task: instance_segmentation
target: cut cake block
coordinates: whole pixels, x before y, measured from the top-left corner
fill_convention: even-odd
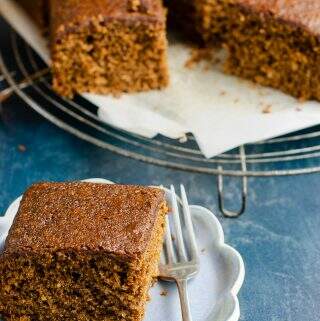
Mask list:
[[[83,1],[67,0],[63,1],[51,0],[50,4],[51,24],[51,43],[53,78],[53,87],[60,95],[72,97],[76,93],[82,93],[87,92],[103,94],[116,94],[144,91],[164,88],[168,83],[167,51],[166,28],[166,13],[161,0],[101,0]]]
[[[24,195],[19,209],[6,241],[4,252],[0,255],[0,314],[6,320],[103,320],[138,321],[142,320],[150,286],[157,275],[157,270],[165,224],[166,205],[163,191],[155,188],[132,186],[99,184],[74,182],[75,183],[39,183],[30,187]]]

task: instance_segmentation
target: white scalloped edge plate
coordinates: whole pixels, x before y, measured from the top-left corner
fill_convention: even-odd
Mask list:
[[[224,242],[224,234],[221,226],[218,220],[212,212],[205,208],[200,206],[191,205],[190,207],[200,253],[200,271],[196,278],[189,282],[189,291],[192,313],[194,321],[238,321],[240,317],[240,310],[237,295],[243,283],[245,274],[244,264],[242,258],[238,252]],[[148,305],[145,321],[180,321],[181,319],[178,294],[175,285],[171,283],[159,282],[151,289],[151,301]],[[19,207],[21,195],[9,207],[4,217],[0,217],[0,250],[3,248],[6,237]],[[86,180],[87,181],[99,183],[114,183],[103,179],[95,178]],[[165,189],[168,202],[170,207],[170,191]]]

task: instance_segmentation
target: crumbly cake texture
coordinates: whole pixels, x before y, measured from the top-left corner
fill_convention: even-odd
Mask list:
[[[166,13],[161,0],[93,0],[89,1],[67,0],[63,1],[57,0],[50,0],[51,29],[51,42],[53,81],[53,88],[61,95],[71,97],[76,93],[90,92],[104,94],[117,94],[144,91],[152,89],[160,89],[166,86],[169,80],[166,54],[167,48],[167,43],[165,31],[166,27]]]
[[[0,258],[0,313],[5,320],[21,320],[25,321],[40,320],[70,320],[139,321],[143,319],[145,304],[148,298],[148,291],[156,275],[165,224],[165,215],[167,211],[163,193],[160,189],[134,186],[112,185],[85,183],[38,183],[29,188],[24,195],[17,215],[7,238],[4,251]]]
[[[259,84],[274,87],[292,95],[304,99],[320,99],[320,16],[320,2],[312,0],[193,0],[191,13],[184,11],[184,6],[178,7],[177,3],[183,4],[185,0],[172,0],[172,4],[168,9],[179,10],[179,15],[185,17],[181,19],[187,25],[191,22],[204,42],[210,46],[225,46],[229,54],[225,67],[225,72],[252,80]]]

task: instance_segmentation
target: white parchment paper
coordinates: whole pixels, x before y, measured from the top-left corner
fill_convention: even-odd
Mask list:
[[[119,99],[112,96],[85,94],[83,96],[99,107],[98,116],[111,125],[148,137],[152,137],[159,134],[172,138],[183,137],[185,133],[191,132],[195,137],[205,157],[211,157],[246,143],[258,141],[312,126],[320,123],[320,103],[312,101],[302,103],[295,99],[276,90],[261,87],[240,79],[223,74],[218,67],[207,68],[207,63],[199,63],[191,69],[184,67],[190,56],[190,48],[182,43],[173,40],[169,47],[169,61],[171,80],[170,86],[166,90],[122,95]],[[46,42],[37,28],[23,11],[11,0],[0,0],[0,11],[2,15],[49,65],[50,57]]]

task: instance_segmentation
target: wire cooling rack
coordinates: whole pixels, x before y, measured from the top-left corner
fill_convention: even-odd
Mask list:
[[[304,174],[320,172],[320,126],[270,140],[245,145],[211,159],[204,158],[197,145],[192,135],[188,135],[184,141],[173,140],[160,136],[150,139],[115,128],[101,121],[97,115],[97,107],[80,97],[70,100],[66,99],[55,94],[51,88],[50,70],[33,51],[15,32],[11,31],[9,43],[4,48],[0,48],[0,85],[4,88],[0,93],[0,102],[5,103],[5,100],[13,94],[17,95],[33,109],[47,119],[59,127],[93,144],[121,155],[156,165],[163,166],[175,169],[213,175],[217,175],[219,208],[226,217],[237,217],[245,211],[247,202],[248,177],[266,177]],[[240,178],[242,182],[242,202],[238,211],[234,212],[225,208],[224,201],[224,176],[231,176]]]

